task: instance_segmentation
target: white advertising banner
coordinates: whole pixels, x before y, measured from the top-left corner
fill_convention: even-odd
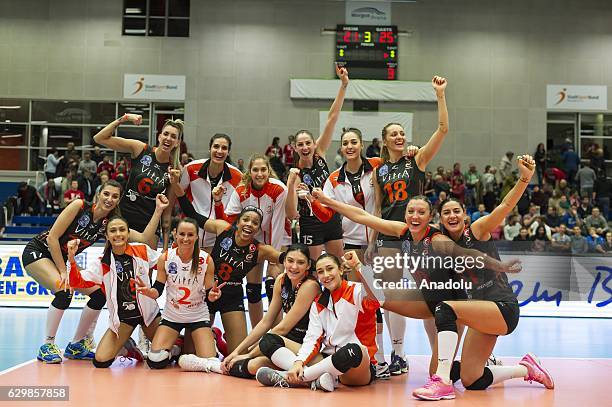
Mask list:
[[[155,75],[133,74],[124,74],[123,98],[128,99],[151,100],[170,100],[185,101],[185,76],[177,75]]]
[[[345,6],[345,24],[372,25],[391,25],[391,2],[386,0],[378,1],[346,1]]]
[[[341,129],[350,127],[359,129],[362,133],[363,141],[370,141],[374,138],[381,140],[381,131],[386,124],[391,123],[399,123],[404,127],[406,135],[406,142],[412,142],[412,134],[413,114],[404,112],[354,112],[342,111],[336,125],[336,130],[333,136],[333,140],[340,141]],[[328,111],[320,111],[320,129],[319,134],[322,134],[327,120]]]
[[[547,109],[556,109],[576,111],[607,110],[607,86],[587,86],[565,85],[547,85]]]

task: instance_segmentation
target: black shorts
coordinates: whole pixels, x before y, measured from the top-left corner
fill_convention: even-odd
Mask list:
[[[159,326],[166,326],[180,333],[184,329],[194,331],[200,328],[211,328],[211,322],[206,320],[188,323],[179,323],[166,320],[162,319]]]
[[[520,308],[517,302],[509,301],[496,301],[495,303],[498,307],[506,323],[507,327],[507,331],[506,335],[512,333],[516,328],[518,324],[520,316]]]
[[[344,243],[344,249],[345,251],[352,250],[363,250],[367,249],[367,246]]]
[[[341,219],[336,213],[329,222],[324,223],[315,218],[300,218],[300,242],[308,246],[315,246],[322,245],[330,241],[343,239],[343,233]]]
[[[394,236],[379,235],[376,244],[376,248],[387,248],[401,250],[404,241],[399,238]]]
[[[53,261],[50,251],[49,252],[48,247],[36,239],[32,239],[25,247],[22,254],[22,262],[23,268],[43,258],[47,258]]]
[[[218,312],[221,314],[234,311],[245,312],[244,299],[244,290],[242,285],[228,285],[223,288],[221,297],[216,302],[210,302],[206,300],[211,318]]]
[[[127,324],[134,328],[136,328],[138,325],[145,326],[144,320],[142,316],[135,318],[124,319],[120,318],[120,322]],[[154,320],[157,318],[161,318],[161,311],[160,313],[159,311]]]

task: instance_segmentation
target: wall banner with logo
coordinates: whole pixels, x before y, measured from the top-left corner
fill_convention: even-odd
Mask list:
[[[391,1],[346,1],[345,6],[345,24],[372,25],[391,25]]]
[[[587,86],[565,85],[547,85],[547,108],[551,109],[568,110],[576,112],[580,111],[607,110],[607,86]]]
[[[134,74],[124,74],[123,98],[128,99],[151,100],[170,100],[185,101],[185,86],[186,77],[179,75],[156,75]]]

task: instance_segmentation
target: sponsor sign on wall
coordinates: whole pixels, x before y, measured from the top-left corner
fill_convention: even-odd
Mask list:
[[[391,25],[391,2],[387,1],[346,1],[345,6],[345,24],[374,25]]]
[[[152,100],[170,100],[185,101],[185,76],[177,75],[155,75],[133,74],[125,74],[124,79],[123,96],[127,99]]]
[[[607,86],[586,86],[564,85],[547,85],[547,109],[556,109],[576,111],[607,110]]]

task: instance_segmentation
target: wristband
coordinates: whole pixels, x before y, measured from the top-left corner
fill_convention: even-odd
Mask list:
[[[158,292],[159,296],[161,296],[164,290],[165,286],[165,284],[160,282],[156,280],[152,288],[156,289]]]
[[[529,179],[527,178],[520,178],[519,180],[526,183],[529,183]]]

